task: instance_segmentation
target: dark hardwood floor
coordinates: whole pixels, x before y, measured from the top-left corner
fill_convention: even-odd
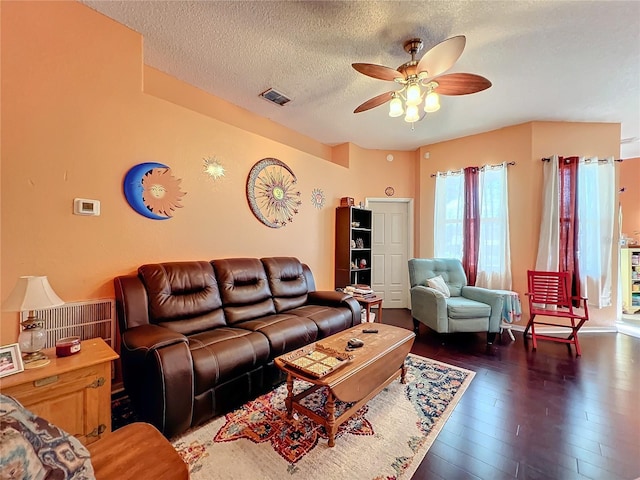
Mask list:
[[[512,342],[505,331],[487,353],[485,334],[472,334],[441,336],[422,325],[411,352],[475,371],[475,377],[414,475],[413,480],[500,479],[577,479],[630,480],[640,477],[640,339],[621,334],[580,334],[583,355],[576,358],[573,348],[556,342],[540,341],[535,352],[523,340],[522,333],[514,332],[517,341]],[[383,322],[412,329],[410,311],[401,309],[384,309]]]

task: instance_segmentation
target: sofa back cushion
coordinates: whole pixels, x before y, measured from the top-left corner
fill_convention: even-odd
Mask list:
[[[213,266],[220,289],[220,293],[227,322],[232,324],[276,313],[265,270],[261,261],[256,258],[232,258],[211,261]]]
[[[226,325],[220,294],[212,266],[209,262],[199,261],[189,261],[142,265],[138,270],[138,274],[146,289],[149,302],[149,321],[178,332],[187,335]]]
[[[275,307],[278,313],[304,305],[307,300],[308,287],[302,264],[297,258],[291,257],[272,257],[261,259],[266,272]]]

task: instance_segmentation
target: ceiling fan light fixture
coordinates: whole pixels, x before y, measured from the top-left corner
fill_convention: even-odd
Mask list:
[[[411,82],[407,88],[406,93],[406,104],[409,106],[417,106],[421,101],[421,90],[419,84],[416,82]]]
[[[404,110],[401,99],[394,94],[393,98],[390,103],[389,112],[389,116],[392,117],[398,117],[404,114]]]
[[[439,93],[432,91],[427,94],[425,98],[424,111],[428,113],[432,113],[438,111],[440,108]]]
[[[469,73],[444,73],[451,69],[463,52],[466,42],[465,35],[458,35],[444,40],[431,48],[418,60],[415,55],[423,48],[423,41],[417,37],[404,42],[404,50],[411,55],[411,59],[396,68],[367,63],[353,63],[352,67],[361,74],[377,79],[392,82],[401,85],[400,89],[386,92],[369,99],[355,109],[354,113],[363,112],[389,102],[389,117],[404,117],[405,121],[412,124],[410,129],[414,130],[414,123],[425,118],[425,113],[433,113],[440,109],[439,95],[454,96],[467,95],[483,91],[492,86],[491,82],[482,76]]]
[[[404,117],[405,122],[412,123],[418,121],[420,117],[419,116],[418,109],[417,105],[407,105],[406,114],[405,119]]]

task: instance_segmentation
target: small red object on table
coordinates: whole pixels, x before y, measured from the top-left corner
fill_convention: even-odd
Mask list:
[[[81,342],[79,336],[72,336],[70,337],[63,338],[56,341],[56,356],[60,357],[69,356],[74,354],[80,352],[81,348]]]

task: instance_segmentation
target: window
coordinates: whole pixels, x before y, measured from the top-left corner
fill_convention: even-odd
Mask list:
[[[439,258],[456,258],[462,261],[463,244],[464,178],[461,171],[456,172],[447,172],[443,174],[438,173],[436,178],[435,199],[434,230],[434,257]]]
[[[478,269],[476,285],[493,289],[511,289],[510,245],[509,240],[507,167],[491,167],[487,166],[481,169],[479,180],[480,212],[480,237],[478,253]]]
[[[480,208],[479,245],[477,255],[478,260],[476,285],[496,289],[511,289],[511,274],[508,219],[507,176],[507,164],[503,163],[495,166],[486,166],[480,169],[477,194]],[[434,227],[434,256],[442,258],[456,258],[462,261],[463,254],[464,220],[464,175],[460,172],[438,173],[436,177]]]

